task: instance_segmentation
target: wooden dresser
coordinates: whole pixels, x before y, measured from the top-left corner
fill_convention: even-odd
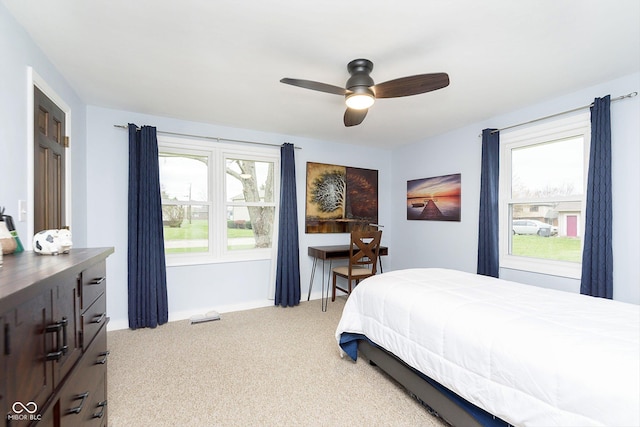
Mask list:
[[[114,248],[73,248],[70,253],[52,256],[26,252],[4,256],[0,274],[0,408],[3,418],[0,426],[107,426],[107,380],[106,285],[106,260]]]

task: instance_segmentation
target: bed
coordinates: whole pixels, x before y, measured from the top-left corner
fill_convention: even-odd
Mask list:
[[[369,278],[360,283],[349,296],[336,332],[341,354],[356,360],[359,353],[385,371],[451,424],[465,427],[469,425],[558,426],[640,426],[640,306],[543,288],[448,269],[408,269],[389,272]]]

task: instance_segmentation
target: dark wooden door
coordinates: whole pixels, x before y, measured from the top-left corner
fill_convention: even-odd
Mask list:
[[[60,108],[36,87],[34,87],[34,233],[45,229],[58,229],[66,227],[65,204],[65,114]]]

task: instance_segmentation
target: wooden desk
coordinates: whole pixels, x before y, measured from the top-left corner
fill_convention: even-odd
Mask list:
[[[322,310],[326,311],[328,296],[329,283],[327,278],[327,285],[326,298],[325,295],[324,285],[325,267],[325,260],[329,260],[329,271],[331,271],[332,260],[339,259],[348,259],[350,255],[350,244],[346,245],[314,246],[308,247],[308,255],[314,258],[310,280],[308,295],[308,300],[309,302],[318,260],[322,260],[323,275],[322,282]],[[385,256],[388,255],[388,247],[384,246],[379,246],[379,258],[380,272],[383,273],[381,256]]]

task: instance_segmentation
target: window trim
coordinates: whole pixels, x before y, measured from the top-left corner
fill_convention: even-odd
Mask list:
[[[208,156],[211,163],[208,169],[209,225],[209,251],[200,253],[164,253],[167,267],[263,260],[268,260],[272,258],[277,245],[280,178],[280,158],[279,147],[242,147],[232,144],[192,138],[166,135],[158,135],[158,144],[159,152],[170,151],[181,152]],[[273,232],[271,248],[265,248],[246,250],[228,251],[226,247],[227,240],[225,187],[227,176],[225,169],[225,159],[229,157],[260,161],[274,162],[274,203],[275,207]],[[198,205],[207,204],[198,201]]]
[[[512,199],[511,194],[511,149],[564,139],[577,136],[583,136],[584,144],[583,152],[584,180],[583,186],[585,190],[583,196],[568,196],[557,199],[564,201],[581,200],[582,220],[579,225],[582,237],[584,234],[584,219],[589,158],[590,136],[590,112],[583,112],[571,116],[544,122],[521,129],[504,132],[500,136],[500,167],[499,190],[499,264],[500,268],[519,270],[577,279],[581,277],[582,263],[570,262],[510,255],[509,250],[511,234],[509,206],[514,203],[530,203],[551,201],[553,198],[537,199]],[[584,241],[582,239],[581,252]]]

